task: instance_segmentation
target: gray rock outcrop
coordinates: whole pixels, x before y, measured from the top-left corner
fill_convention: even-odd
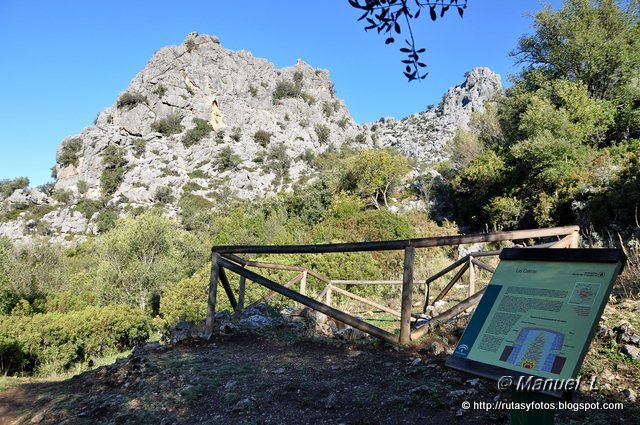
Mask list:
[[[445,93],[440,106],[399,120],[385,119],[359,126],[355,123],[343,102],[335,96],[328,71],[314,68],[299,60],[294,66],[280,69],[265,59],[256,58],[246,51],[231,51],[223,48],[217,37],[192,33],[180,45],[161,48],[118,97],[114,104],[99,113],[94,124],[63,140],[57,150],[53,198],[39,189],[19,189],[0,202],[0,213],[13,211],[0,225],[0,235],[16,240],[28,240],[34,236],[45,236],[51,241],[73,243],[97,232],[97,214],[80,214],[79,203],[98,202],[121,216],[135,208],[148,208],[162,201],[166,213],[173,216],[179,213],[178,201],[187,191],[210,201],[215,206],[227,202],[229,198],[256,199],[285,190],[301,178],[313,178],[312,160],[314,156],[346,144],[358,150],[378,146],[395,148],[422,164],[433,164],[448,157],[443,148],[459,128],[467,126],[472,112],[482,110],[484,102],[501,90],[500,77],[487,68],[476,68],[466,75],[466,81]],[[430,206],[417,203],[404,207],[425,209]],[[29,212],[32,205],[40,206],[39,214]]]

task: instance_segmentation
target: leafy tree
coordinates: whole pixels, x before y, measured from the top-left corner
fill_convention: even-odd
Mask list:
[[[638,24],[639,3],[635,1],[628,2],[626,11],[619,7],[615,0],[565,0],[562,8],[555,12],[549,5],[536,15],[534,22],[535,33],[521,37],[517,48],[512,54],[520,64],[527,66],[524,77],[528,82],[534,82],[536,72],[541,71],[547,79],[566,79],[584,84],[590,96],[599,99],[612,99],[618,91],[634,81],[640,68],[640,28]]]
[[[339,189],[356,193],[364,199],[370,201],[373,206],[380,209],[380,201],[388,209],[388,193],[398,184],[400,180],[409,170],[408,159],[399,153],[388,150],[364,150],[349,158],[344,162],[345,170],[339,182]]]
[[[176,223],[159,215],[152,210],[137,217],[124,219],[117,223],[114,229],[103,235],[99,243],[99,263],[95,274],[100,286],[102,298],[107,301],[128,304],[146,310],[153,299],[157,298],[164,285],[170,281],[176,281],[191,274],[205,260],[199,244],[195,237],[179,230]]]

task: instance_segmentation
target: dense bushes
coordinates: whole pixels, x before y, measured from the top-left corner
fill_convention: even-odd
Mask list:
[[[97,357],[114,354],[129,349],[138,344],[147,340],[150,334],[150,323],[147,317],[141,312],[125,306],[111,305],[106,307],[90,306],[82,310],[65,313],[55,313],[36,314],[32,316],[0,316],[0,373],[7,374],[22,372],[34,372],[42,374],[49,374],[63,372],[77,365],[84,364]]]
[[[521,37],[514,55],[526,66],[498,103],[497,111],[490,107],[484,115],[474,115],[471,123],[477,134],[459,132],[451,145],[454,154],[452,186],[459,220],[480,228],[487,226],[494,228],[542,227],[567,224],[595,225],[599,232],[623,232],[636,226],[635,210],[638,206],[637,155],[637,138],[640,133],[640,93],[636,88],[640,64],[640,39],[638,35],[637,12],[632,5],[626,10],[614,2],[566,1],[558,11],[546,8],[535,16],[535,34]]]

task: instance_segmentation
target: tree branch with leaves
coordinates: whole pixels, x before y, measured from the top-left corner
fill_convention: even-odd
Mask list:
[[[401,47],[400,51],[406,55],[406,59],[402,60],[404,67],[404,75],[411,81],[424,79],[428,74],[425,69],[427,65],[421,60],[420,55],[424,53],[427,49],[416,47],[411,21],[419,18],[423,10],[428,9],[431,20],[435,21],[438,17],[442,18],[452,8],[456,9],[461,19],[467,6],[467,0],[348,0],[351,6],[364,12],[358,20],[365,20],[368,24],[363,28],[367,31],[375,29],[380,34],[387,34],[385,44],[392,44],[396,41],[395,37],[401,34],[404,26],[408,32],[408,36],[404,40],[407,47]]]

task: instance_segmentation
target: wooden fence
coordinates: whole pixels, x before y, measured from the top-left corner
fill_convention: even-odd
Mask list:
[[[445,322],[478,302],[484,290],[476,291],[476,267],[493,273],[494,269],[481,259],[499,255],[500,250],[469,253],[444,269],[424,280],[425,292],[422,313],[430,305],[444,298],[465,273],[469,274],[468,298],[430,320],[428,324],[412,328],[412,315],[414,278],[414,261],[416,249],[466,244],[506,241],[526,241],[544,238],[556,238],[551,242],[532,246],[531,248],[574,248],[578,246],[579,226],[567,226],[554,228],[496,232],[491,233],[424,238],[390,241],[330,244],[268,246],[262,245],[212,246],[212,259],[206,325],[212,331],[218,286],[221,284],[237,316],[245,307],[245,290],[247,278],[271,291],[252,305],[265,301],[278,293],[344,323],[388,342],[404,344],[419,338],[429,331],[432,325]],[[311,269],[301,266],[251,261],[241,257],[237,254],[307,254],[336,253],[404,250],[403,280],[332,280]],[[339,294],[398,317],[400,322],[399,336],[387,331],[332,306],[332,294]],[[398,311],[374,301],[352,293],[341,287],[345,285],[381,285],[401,285],[401,307]],[[280,284],[248,269],[250,268],[293,271],[298,273],[286,283]],[[455,275],[435,298],[431,300],[429,292],[431,283],[457,269]],[[307,281],[312,276],[325,286],[318,296],[311,298],[307,293]],[[225,271],[239,274],[239,283],[237,300]],[[290,288],[299,283],[299,292]]]

